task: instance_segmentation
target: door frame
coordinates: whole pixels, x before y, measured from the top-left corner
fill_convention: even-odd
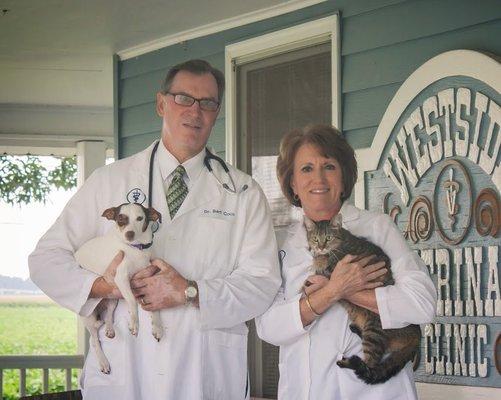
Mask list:
[[[229,45],[225,47],[225,74],[226,96],[225,121],[226,122],[225,149],[226,161],[234,166],[238,165],[237,130],[237,67],[241,65],[299,49],[330,42],[331,46],[331,91],[332,105],[331,114],[332,124],[341,130],[341,66],[339,12],[332,15],[266,34]],[[263,396],[262,345],[256,334],[254,325],[252,323],[249,336],[249,372],[252,384],[252,396]]]
[[[233,165],[238,165],[236,139],[237,131],[237,118],[236,67],[239,65],[273,56],[279,54],[331,41],[331,62],[332,118],[332,124],[341,130],[341,66],[339,13],[336,14],[273,32],[232,44],[225,47],[225,69],[226,105],[225,120],[226,124],[225,147],[226,161]]]

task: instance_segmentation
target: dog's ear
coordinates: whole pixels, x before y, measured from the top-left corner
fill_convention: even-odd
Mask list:
[[[112,207],[107,209],[103,212],[102,217],[108,218],[106,219],[110,220],[115,220],[117,215],[118,215],[119,209],[121,207]]]
[[[162,218],[160,213],[152,207],[148,209],[148,219],[151,221],[156,221],[158,220],[160,224],[162,222]]]

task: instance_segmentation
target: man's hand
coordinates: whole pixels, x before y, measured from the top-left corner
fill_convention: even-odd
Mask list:
[[[121,294],[114,281],[117,269],[124,257],[124,252],[120,250],[113,259],[105,271],[104,275],[96,279],[94,282],[89,295],[89,298],[99,298],[118,299],[123,298]]]
[[[156,311],[165,308],[170,308],[184,305],[186,301],[185,295],[185,291],[188,285],[187,280],[183,277],[171,266],[161,259],[156,259],[151,262],[151,265],[145,268],[134,275],[131,281],[131,286],[134,294],[145,311]]]

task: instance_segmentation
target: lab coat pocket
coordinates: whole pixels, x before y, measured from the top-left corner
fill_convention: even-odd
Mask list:
[[[206,332],[208,340],[207,346],[205,346],[204,369],[205,373],[204,386],[204,399],[211,400],[224,400],[245,399],[247,380],[247,334],[235,333],[231,333],[227,331],[214,329]]]
[[[196,219],[196,229],[191,230],[189,236],[184,239],[190,242],[186,244],[192,247],[195,251],[191,252],[188,256],[190,260],[192,259],[194,264],[207,264],[228,265],[228,269],[231,265],[232,254],[235,250],[232,245],[235,236],[234,229],[234,224],[230,221],[223,220],[212,218],[201,218]],[[217,278],[222,276],[213,276]]]
[[[103,351],[110,364],[111,371],[109,375],[101,372],[94,348],[91,345],[86,359],[81,380],[81,386],[87,388],[97,386],[120,386],[124,384],[124,366],[125,354],[127,350],[126,342],[131,335],[128,329],[127,322],[124,318],[114,322],[115,337],[111,339],[104,334],[104,325],[99,332],[99,337]]]
[[[339,381],[341,396],[342,399],[373,400],[401,400],[408,399],[405,388],[403,387],[401,374],[394,377],[384,383],[372,385],[367,384],[358,378],[355,374],[353,370],[347,369],[340,369],[339,376]]]

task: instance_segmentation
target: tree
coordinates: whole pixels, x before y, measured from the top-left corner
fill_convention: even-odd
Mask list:
[[[18,156],[0,155],[0,199],[11,205],[18,204],[28,204],[33,201],[45,203],[52,189],[63,189],[68,190],[76,186],[76,157],[58,157],[60,161],[59,165],[50,171],[43,165],[40,157],[30,155],[26,156]]]

